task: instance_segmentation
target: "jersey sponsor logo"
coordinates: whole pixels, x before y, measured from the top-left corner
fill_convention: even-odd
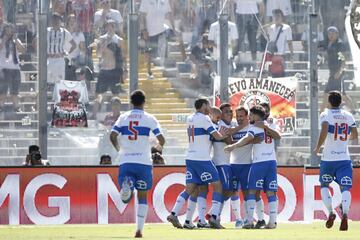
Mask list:
[[[211,173],[207,172],[203,172],[200,177],[203,182],[205,182],[211,180],[213,178]]]
[[[332,176],[328,174],[325,174],[321,176],[322,181],[326,183],[329,183],[333,181],[333,177]]]
[[[256,183],[256,187],[259,188],[263,188],[263,186],[264,180],[257,180]]]
[[[352,179],[348,176],[343,176],[345,177],[341,178],[340,183],[341,185],[346,186],[351,186],[352,184]]]

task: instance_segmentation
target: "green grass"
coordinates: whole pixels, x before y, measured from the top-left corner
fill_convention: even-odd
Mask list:
[[[286,224],[279,224],[278,228],[274,230],[251,230],[235,229],[232,224],[226,224],[227,229],[221,230],[187,230],[175,229],[168,224],[150,224],[146,225],[143,233],[145,239],[166,239],[173,240],[177,239],[182,240],[192,239],[197,240],[222,240],[229,239],[258,240],[266,240],[270,239],[279,240],[302,240],[306,239],[317,240],[331,240],[338,239],[345,240],[352,239],[356,240],[360,239],[360,222],[349,222],[349,232],[341,232],[338,230],[339,224],[337,221],[332,229],[325,229],[323,221],[311,224],[300,224],[296,223]],[[126,224],[118,225],[72,225],[50,226],[0,226],[0,240],[16,240],[20,239],[33,240],[92,240],[131,239],[134,235],[135,225]]]

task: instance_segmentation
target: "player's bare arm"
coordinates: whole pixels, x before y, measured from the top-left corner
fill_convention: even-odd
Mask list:
[[[352,127],[351,129],[350,136],[350,140],[354,141],[352,143],[352,144],[357,145],[358,145],[358,132],[356,127]]]
[[[278,131],[271,128],[262,121],[257,121],[259,122],[254,123],[254,126],[260,128],[261,128],[265,130],[267,135],[268,135],[272,138],[276,140],[280,140],[281,139],[281,135]]]
[[[165,139],[163,135],[161,134],[160,134],[157,136],[156,137],[158,141],[158,143],[153,147],[160,151],[162,151],[163,147],[165,144]]]
[[[120,151],[120,147],[117,139],[118,133],[117,133],[113,131],[112,131],[110,135],[110,140],[112,144],[117,151]]]
[[[325,141],[325,140],[327,136],[328,130],[328,126],[329,126],[328,122],[323,122],[321,126],[321,130],[318,141],[316,148],[315,147],[314,152],[315,154],[319,154],[321,146],[322,146]]]
[[[238,141],[238,142],[235,143],[227,146],[223,149],[225,150],[223,151],[230,152],[236,148],[238,148],[242,147],[251,143],[251,141],[255,138],[252,135],[248,134],[246,135],[248,136],[246,136]]]

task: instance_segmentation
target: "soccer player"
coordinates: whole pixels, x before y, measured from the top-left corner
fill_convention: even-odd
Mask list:
[[[236,143],[225,147],[225,151],[231,151],[237,148],[245,146],[252,142],[257,135],[263,139],[259,144],[253,144],[253,159],[248,178],[248,194],[246,203],[248,215],[247,223],[242,228],[249,229],[254,228],[253,217],[256,203],[256,199],[255,195],[257,190],[264,190],[268,198],[270,219],[268,224],[266,227],[270,229],[276,228],[277,208],[278,207],[276,194],[277,190],[277,170],[276,157],[273,139],[280,139],[281,137],[277,131],[272,129],[263,122],[265,115],[265,110],[259,105],[251,108],[249,117],[250,119],[250,123],[253,124],[249,129],[246,135]]]
[[[321,113],[320,118],[321,126],[321,130],[316,148],[313,151],[318,154],[322,145],[324,144],[323,152],[320,165],[320,172],[321,194],[322,200],[328,211],[328,219],[326,223],[326,228],[332,228],[336,216],[332,204],[332,198],[329,189],[329,184],[333,181],[340,185],[340,187],[342,194],[342,218],[340,227],[340,231],[348,231],[348,215],[351,202],[351,195],[350,190],[352,186],[352,165],[349,153],[348,146],[349,140],[358,140],[358,134],[354,117],[348,112],[339,108],[342,102],[341,92],[335,91],[330,91],[328,99],[328,109]]]
[[[130,201],[133,193],[134,188],[137,189],[138,204],[137,215],[137,228],[135,238],[142,238],[142,232],[146,218],[148,209],[147,200],[147,192],[151,189],[153,180],[152,171],[151,148],[149,141],[150,130],[156,137],[158,142],[155,148],[161,150],[166,141],[160,129],[159,123],[155,117],[144,111],[145,99],[145,93],[140,90],[136,90],[131,93],[131,102],[133,109],[121,115],[113,127],[110,137],[111,142],[120,155],[119,184],[121,187],[121,199],[126,203]],[[120,134],[121,142],[121,148],[117,139]]]
[[[240,227],[242,222],[240,212],[240,202],[238,194],[236,189],[234,189],[233,184],[232,178],[233,178],[231,169],[230,164],[230,153],[224,152],[224,147],[228,144],[232,143],[231,137],[220,141],[213,139],[213,153],[212,160],[217,168],[222,185],[222,189],[223,201],[220,212],[221,213],[224,204],[231,196],[231,202],[232,210],[235,216],[236,220],[236,226]],[[221,115],[221,120],[216,125],[218,129],[222,128],[231,129],[230,131],[237,131],[232,128],[234,123],[232,122],[233,114],[230,103],[224,103],[220,105]]]
[[[217,220],[220,210],[222,199],[222,193],[221,183],[216,168],[212,162],[210,156],[211,146],[210,135],[217,140],[221,140],[227,138],[227,131],[224,129],[217,131],[208,115],[210,112],[210,102],[204,98],[200,98],[195,101],[196,113],[189,116],[187,120],[189,145],[186,161],[186,189],[178,197],[175,205],[167,220],[172,223],[174,227],[182,228],[177,216],[184,203],[196,189],[200,189],[199,196],[201,196],[205,191],[207,194],[207,185],[211,184],[213,188],[212,203],[212,209],[211,216],[209,220],[210,227],[215,228],[221,228],[220,224]]]
[[[251,143],[243,147],[235,149],[231,151],[230,158],[230,164],[232,172],[233,177],[232,182],[233,180],[234,189],[241,189],[243,195],[244,201],[243,205],[246,213],[246,202],[248,194],[248,174],[251,166],[252,156],[252,147]],[[234,141],[238,141],[244,137],[247,133],[250,127],[248,115],[248,110],[241,106],[236,109],[236,117],[237,125],[239,129],[232,137]],[[242,227],[244,223],[241,219],[240,208],[240,201],[239,196],[237,190],[231,198],[231,206],[234,212],[236,219],[235,227],[240,228]],[[234,209],[238,209],[237,216]],[[245,214],[245,219],[247,219],[247,214]]]

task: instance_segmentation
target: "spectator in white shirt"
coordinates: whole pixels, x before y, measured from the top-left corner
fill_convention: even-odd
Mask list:
[[[111,9],[111,0],[101,0],[100,3],[101,9],[95,12],[94,19],[95,33],[96,31],[97,36],[104,34],[105,34],[106,30],[106,26],[107,20],[111,20],[115,21],[116,25],[115,30],[116,33],[121,36],[122,32],[123,25],[123,19],[119,11],[114,9]]]
[[[220,50],[219,46],[220,42],[220,30],[219,21],[217,21],[212,24],[211,24],[209,32],[208,39],[212,44],[214,48],[215,46],[214,53],[214,58],[217,59],[220,57]],[[235,50],[238,38],[238,33],[237,28],[235,23],[228,21],[228,47],[229,53],[228,57],[231,58],[235,54]]]
[[[280,9],[283,13],[284,16],[287,16],[292,15],[291,1],[289,0],[267,0],[266,7],[266,14],[268,17],[272,17],[273,15],[273,11],[277,9]]]
[[[164,63],[166,54],[166,31],[169,26],[166,25],[166,21],[169,21],[171,26],[170,26],[174,31],[174,21],[171,12],[172,12],[169,0],[142,0],[139,11],[142,15],[141,22],[141,33],[143,37],[147,43],[147,48],[146,53],[148,61],[147,62],[148,78],[152,80],[153,76],[151,69],[151,58],[160,57],[162,64]]]
[[[239,50],[241,49],[245,49],[244,42],[244,37],[247,33],[248,42],[252,57],[252,60],[256,60],[256,52],[257,44],[256,37],[259,23],[256,18],[261,22],[264,16],[264,4],[262,0],[236,0],[236,21],[239,37],[238,42],[238,46]]]
[[[68,55],[67,59],[67,63],[65,75],[65,79],[68,80],[76,80],[76,69],[80,67],[85,65],[85,54],[86,56],[85,39],[84,34],[80,31],[80,27],[76,21],[75,15],[69,15],[67,21],[67,28],[71,34],[76,45],[75,49]]]
[[[76,48],[76,44],[68,30],[67,30],[61,26],[62,18],[58,13],[54,13],[51,20],[52,26],[47,29],[47,40],[48,70],[48,79],[47,79],[49,83],[54,83],[57,81],[65,79],[65,61],[64,57],[72,52]],[[68,47],[66,46],[70,46],[70,50],[67,52]]]
[[[213,52],[213,56],[216,61],[220,58],[220,46],[219,48],[220,40],[220,28],[219,21],[217,21],[210,25],[210,29],[208,37],[208,39],[213,47],[214,48]],[[228,21],[228,59],[233,58],[236,53],[236,47],[238,39],[238,33],[237,29],[236,24],[230,21]]]
[[[291,63],[292,66],[293,62],[293,52],[292,35],[292,31],[289,25],[284,23],[284,17],[283,12],[279,9],[275,9],[273,12],[273,23],[268,30],[269,40],[270,42],[275,43],[276,41],[276,48],[273,54],[279,57],[276,58],[282,58],[283,69],[285,70],[285,57],[286,57],[287,45],[290,52],[290,56],[289,56]],[[285,73],[285,71],[284,72],[276,76],[273,75],[273,77],[284,77]]]
[[[16,111],[20,111],[18,100],[19,89],[21,81],[19,62],[19,56],[18,52],[24,52],[25,48],[19,39],[17,38],[14,25],[10,24],[4,24],[3,31],[0,37],[0,101],[0,111],[3,111],[4,104],[7,97],[8,89],[10,93],[11,100]]]

